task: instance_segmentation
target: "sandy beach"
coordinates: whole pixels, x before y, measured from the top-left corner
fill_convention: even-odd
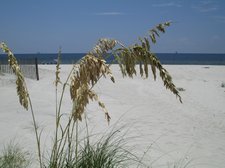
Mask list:
[[[135,154],[141,157],[144,152],[147,151],[144,161],[153,167],[167,167],[173,163],[183,160],[185,162],[191,161],[188,166],[198,168],[225,168],[225,88],[220,85],[225,82],[225,66],[189,65],[165,65],[165,67],[170,73],[176,86],[181,89],[180,93],[183,101],[182,105],[170,91],[165,89],[159,76],[155,82],[151,76],[147,79],[143,79],[139,76],[132,79],[127,78],[123,78],[117,65],[113,65],[112,69],[115,80],[115,84],[111,82],[109,78],[105,79],[101,79],[94,89],[105,104],[111,116],[111,121],[109,127],[105,119],[104,114],[98,106],[96,102],[90,103],[86,110],[91,133],[102,133],[113,127],[120,127],[126,125],[125,129],[129,130],[127,134],[128,137],[135,137],[127,143],[132,147]],[[26,111],[20,106],[16,93],[15,76],[7,74],[0,74],[0,108],[0,151],[11,140],[17,142],[31,152],[36,150],[35,137],[32,127],[31,116],[30,111]],[[39,126],[43,129],[42,138],[42,142],[45,149],[50,146],[55,120],[55,89],[54,85],[55,75],[55,65],[39,65],[40,81],[26,79],[27,84]],[[68,114],[71,110],[71,102],[69,94],[69,90],[67,90],[63,104],[62,111]],[[70,65],[62,65],[60,74],[62,82],[64,82],[72,66]],[[150,150],[147,150],[150,145]]]

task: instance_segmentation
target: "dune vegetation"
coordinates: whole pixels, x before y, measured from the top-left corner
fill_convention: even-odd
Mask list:
[[[48,157],[42,149],[41,145],[42,137],[41,139],[42,131],[38,126],[32,104],[32,98],[29,93],[29,88],[27,88],[26,82],[16,58],[13,53],[3,41],[0,45],[1,50],[8,55],[8,60],[9,64],[17,78],[16,80],[17,92],[20,104],[27,110],[31,112],[36,141],[38,163],[40,168],[106,168],[129,167],[129,163],[135,162],[137,167],[148,167],[142,161],[127,150],[124,146],[123,137],[117,135],[118,131],[116,130],[107,135],[103,135],[99,141],[94,143],[90,142],[90,136],[88,130],[88,123],[85,119],[85,108],[91,101],[95,101],[101,108],[105,115],[106,120],[110,125],[110,114],[105,105],[94,90],[95,86],[101,78],[109,78],[112,82],[116,81],[110,68],[110,64],[106,63],[107,56],[113,55],[120,68],[123,77],[132,78],[138,74],[144,78],[148,78],[150,70],[155,80],[158,74],[167,89],[171,91],[179,100],[182,104],[182,100],[178,90],[174,84],[171,76],[167,70],[162,65],[157,57],[151,50],[151,45],[156,43],[156,38],[160,36],[171,23],[166,22],[156,26],[148,32],[148,36],[143,38],[139,38],[139,42],[131,46],[127,47],[119,41],[112,39],[100,39],[94,48],[75,64],[68,75],[66,81],[61,81],[60,74],[60,70],[61,48],[59,51],[55,74],[55,97],[56,95],[55,108],[55,129],[52,133],[52,146],[48,152]],[[62,102],[64,98],[66,89],[69,89],[70,95],[73,105],[67,124],[61,124],[62,112]],[[86,137],[84,137],[82,142],[78,140],[79,134],[79,122],[86,122]],[[175,167],[187,167],[186,163]],[[1,157],[1,163],[4,158]],[[58,94],[59,89],[61,93]]]

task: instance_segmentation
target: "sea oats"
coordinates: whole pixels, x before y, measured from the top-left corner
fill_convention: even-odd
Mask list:
[[[97,44],[90,53],[90,54],[100,58],[103,58],[105,54],[107,54],[108,51],[111,50],[116,46],[117,42],[116,40],[103,38],[99,40]]]
[[[22,106],[27,110],[28,110],[28,105],[29,101],[28,97],[28,93],[25,82],[23,75],[16,59],[14,55],[11,51],[7,46],[5,43],[1,43],[0,47],[2,48],[3,52],[5,52],[8,56],[8,62],[10,66],[11,67],[13,72],[16,76],[17,77],[16,81],[17,89],[17,93],[19,97],[19,101]]]
[[[79,119],[78,120],[82,121],[82,114],[84,113],[85,109],[85,108],[89,102],[89,100],[96,101],[97,101],[100,107],[101,107],[105,114],[106,118],[108,122],[110,121],[110,117],[108,112],[104,104],[99,99],[97,95],[94,91],[89,88],[87,84],[83,84],[82,86],[78,88],[77,92],[76,99],[74,99],[72,112],[72,116],[74,119],[75,120]]]
[[[136,66],[139,63],[139,71],[141,76],[145,76],[147,79],[149,75],[149,65],[150,65],[154,80],[156,80],[156,70],[158,69],[160,77],[163,80],[164,86],[177,96],[182,103],[182,101],[178,91],[172,81],[172,78],[165,68],[164,69],[162,65],[158,59],[150,50],[150,43],[147,37],[142,38],[144,39],[139,38],[140,44],[136,44],[130,47],[126,47],[121,43],[119,41],[107,39],[100,39],[96,46],[94,47],[92,51],[88,53],[85,57],[83,57],[78,65],[78,69],[74,71],[71,80],[70,91],[71,97],[74,103],[74,107],[72,113],[75,119],[82,119],[81,115],[84,113],[85,106],[89,103],[89,99],[93,100],[89,93],[92,92],[91,88],[95,85],[102,76],[106,77],[106,75],[110,76],[112,81],[114,82],[114,79],[108,65],[106,65],[105,56],[109,50],[113,50],[117,43],[118,44],[123,47],[117,49],[112,53],[119,64],[123,77],[127,76],[133,78],[134,75],[137,75]],[[156,38],[161,32],[164,33],[165,32],[165,28],[169,26],[171,22],[167,22],[162,24],[157,25],[154,29],[150,30],[150,38],[153,44],[156,42]],[[110,118],[104,104],[97,100],[105,113],[108,121]],[[97,95],[93,94],[96,99]]]
[[[156,36],[160,37],[160,32],[165,33],[165,28],[171,25],[171,22],[164,22],[166,23],[159,24],[154,28],[150,30],[149,31],[149,36],[152,42],[155,43],[156,43]]]
[[[122,45],[121,44],[122,48],[118,48],[115,52],[115,58],[116,58],[121,70],[123,77],[127,76],[132,78],[134,75],[138,75],[135,68],[138,63],[139,65],[139,71],[141,76],[145,76],[145,78],[148,78],[149,74],[148,73],[149,71],[148,68],[150,64],[152,72],[155,81],[156,79],[156,69],[160,70],[159,71],[159,74],[162,80],[163,80],[164,86],[168,89],[179,98],[179,100],[182,104],[182,100],[180,94],[179,96],[179,91],[178,91],[173,83],[172,78],[168,72],[162,65],[159,60],[150,50],[150,44],[149,39],[145,37],[144,39],[139,38],[139,40],[141,44],[136,44],[127,48]],[[164,33],[166,27],[170,26],[170,22],[165,22],[165,23],[157,25],[155,28],[150,30],[150,38],[153,44],[154,43],[156,42],[156,38],[154,37],[158,36],[159,37],[160,32]],[[117,42],[120,44],[122,43]]]
[[[149,37],[139,38],[139,43],[129,47],[126,47],[118,41],[110,39],[100,39],[97,44],[93,49],[93,50],[86,55],[75,65],[74,65],[67,78],[65,83],[63,85],[59,104],[57,104],[57,87],[60,82],[60,68],[59,66],[61,53],[61,49],[59,50],[58,57],[58,61],[56,67],[56,79],[55,83],[56,87],[56,127],[54,143],[49,161],[50,165],[46,165],[42,160],[43,157],[41,149],[41,130],[39,133],[32,105],[31,100],[28,94],[23,75],[15,57],[5,43],[0,43],[0,47],[4,52],[8,54],[8,60],[9,64],[17,78],[16,83],[17,87],[17,91],[21,105],[26,109],[28,109],[28,102],[31,111],[33,122],[36,138],[40,168],[45,167],[62,167],[69,166],[70,161],[76,161],[75,166],[77,166],[77,162],[79,158],[78,154],[79,140],[78,122],[73,122],[78,120],[82,121],[82,116],[85,111],[86,106],[88,105],[90,101],[96,101],[105,114],[105,116],[108,122],[110,121],[110,117],[104,103],[100,101],[98,95],[94,92],[93,88],[101,77],[109,76],[113,82],[115,82],[110,69],[110,65],[107,65],[105,60],[110,56],[114,56],[118,62],[123,76],[132,77],[138,73],[136,70],[137,64],[139,64],[139,72],[142,77],[147,78],[149,77],[149,67],[151,67],[154,80],[156,81],[157,69],[165,87],[177,96],[182,103],[181,98],[177,89],[173,83],[172,78],[167,71],[162,65],[158,59],[151,51],[150,41],[156,44],[156,37],[160,37],[160,33],[164,33],[166,27],[170,25],[170,22],[157,25],[154,29],[149,31]],[[73,104],[72,112],[69,118],[69,121],[64,128],[61,119],[62,115],[61,110],[63,100],[65,92],[66,86],[69,85],[68,81],[70,81],[70,93]],[[118,43],[121,48],[114,49]],[[76,134],[75,140],[73,142],[74,130]],[[89,125],[86,122],[87,130]],[[72,150],[73,146],[75,146],[75,150]]]
[[[99,105],[103,110],[105,113],[108,123],[110,119],[110,117],[107,110],[106,111],[105,105],[101,102],[99,100],[97,95],[92,89],[94,86],[102,76],[107,77],[105,76],[109,76],[112,81],[115,82],[114,78],[110,69],[106,62],[103,58],[105,53],[106,55],[108,51],[113,49],[116,44],[116,40],[100,39],[98,43],[94,48],[94,49],[81,59],[76,69],[75,68],[71,77],[70,93],[73,104],[72,115],[75,120],[80,119],[78,120],[82,120],[82,115],[84,112],[85,108],[89,102],[89,100],[93,100],[97,101]]]
[[[60,77],[59,76],[60,72],[60,68],[61,54],[61,49],[60,47],[58,54],[56,68],[56,73],[55,71],[56,77],[55,84],[56,88],[60,82],[61,83]]]

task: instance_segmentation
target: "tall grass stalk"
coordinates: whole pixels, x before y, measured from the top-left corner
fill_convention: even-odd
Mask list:
[[[19,97],[20,104],[21,104],[27,111],[29,106],[30,108],[35,134],[37,146],[39,163],[40,164],[40,168],[42,168],[42,164],[41,147],[41,133],[42,132],[38,133],[38,128],[37,123],[35,117],[34,111],[32,105],[31,99],[29,95],[25,80],[20,68],[19,64],[17,62],[16,58],[12,52],[5,43],[0,43],[0,47],[8,56],[8,60],[9,64],[17,78],[16,82],[17,88],[17,93]]]

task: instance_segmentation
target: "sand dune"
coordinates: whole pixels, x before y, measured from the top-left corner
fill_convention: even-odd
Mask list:
[[[154,82],[152,77],[143,80],[140,76],[132,79],[127,78],[123,79],[119,71],[118,66],[114,65],[112,67],[116,82],[114,85],[109,79],[102,79],[94,88],[100,98],[105,104],[110,113],[112,119],[109,127],[104,118],[104,114],[94,102],[90,104],[87,108],[88,119],[92,133],[102,132],[117,124],[118,126],[125,125],[129,128],[128,136],[134,136],[134,141],[129,141],[129,145],[134,147],[134,152],[141,156],[148,146],[152,146],[145,159],[146,162],[153,163],[153,167],[167,167],[167,164],[178,161],[181,159],[192,160],[190,166],[198,168],[225,168],[225,88],[220,86],[225,80],[225,67],[221,66],[167,65],[165,66],[172,76],[176,86],[184,89],[180,93],[183,100],[183,104],[169,91],[164,88],[160,78]],[[19,104],[16,94],[14,75],[0,75],[0,135],[0,149],[12,139],[22,144],[30,151],[35,150],[35,145],[34,133],[32,130],[31,117],[30,112],[25,111]],[[54,72],[55,66],[51,65],[43,65],[39,67],[40,69],[40,81],[26,79],[30,94],[39,125],[44,129],[43,133],[42,142],[48,147],[51,143],[50,134],[54,126],[55,103]],[[67,90],[63,105],[63,111],[68,114],[71,109],[71,101]],[[66,77],[72,65],[62,65],[61,74],[62,82]]]

